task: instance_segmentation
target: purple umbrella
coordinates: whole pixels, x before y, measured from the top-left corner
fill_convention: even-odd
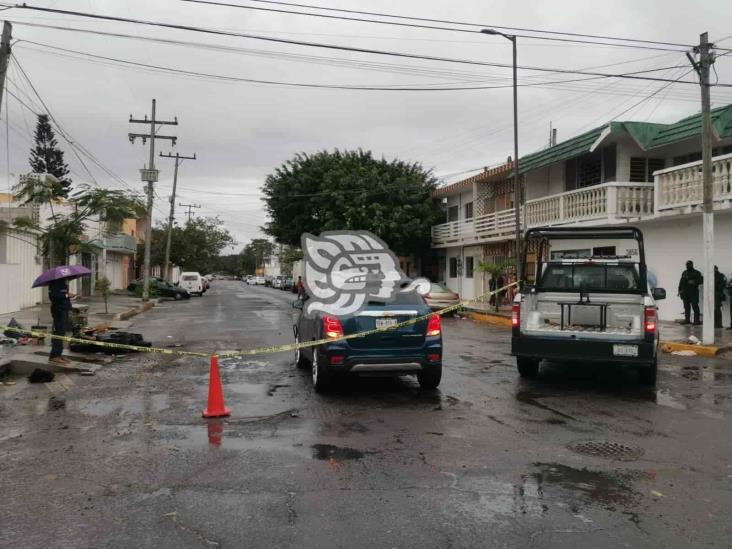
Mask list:
[[[64,266],[59,266],[44,272],[34,281],[32,287],[36,287],[48,285],[51,281],[66,279],[71,279],[92,274],[89,268],[79,265],[66,265]]]

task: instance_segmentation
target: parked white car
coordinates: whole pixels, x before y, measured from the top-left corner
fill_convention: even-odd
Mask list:
[[[250,278],[247,282],[248,285],[264,285],[265,283],[265,278],[261,276],[255,276]]]
[[[204,286],[203,277],[197,272],[184,272],[180,274],[179,286],[187,291],[192,295],[197,295],[202,296],[204,291]]]

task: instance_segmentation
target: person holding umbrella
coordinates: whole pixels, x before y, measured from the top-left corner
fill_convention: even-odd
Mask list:
[[[51,303],[51,312],[53,320],[53,326],[52,335],[57,336],[65,336],[67,331],[68,315],[71,308],[71,295],[69,294],[68,281],[72,279],[91,274],[89,269],[80,265],[57,267],[43,273],[34,282],[33,287],[48,285],[49,296]],[[64,365],[71,361],[63,357],[63,340],[52,337],[51,350],[49,356],[49,363]]]

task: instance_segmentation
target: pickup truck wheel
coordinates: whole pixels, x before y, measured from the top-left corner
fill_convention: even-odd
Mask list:
[[[657,378],[658,369],[657,360],[655,360],[652,365],[648,366],[643,366],[639,367],[638,372],[639,382],[644,385],[652,386],[656,384]]]
[[[433,390],[437,388],[441,382],[442,366],[439,366],[417,374],[418,381],[422,390]]]
[[[540,359],[521,357],[517,357],[517,365],[520,376],[524,378],[536,378],[538,374],[539,369]]]

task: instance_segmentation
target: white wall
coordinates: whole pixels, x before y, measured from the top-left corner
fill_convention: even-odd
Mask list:
[[[0,289],[0,292],[10,291],[14,295],[7,298],[0,296],[0,300],[8,303],[7,307],[12,303],[17,303],[18,308],[13,310],[34,306],[42,300],[42,290],[38,288],[31,288],[32,284],[42,271],[42,266],[37,259],[37,240],[35,235],[28,232],[9,229],[6,233],[0,235],[0,266],[8,265],[15,267],[6,269],[2,274],[3,279],[10,277],[10,290]]]
[[[702,222],[700,214],[665,220],[660,220],[641,223],[637,225],[644,233],[647,266],[658,277],[658,286],[666,289],[668,298],[659,302],[659,315],[662,320],[671,320],[683,318],[683,305],[680,298],[676,297],[679,279],[685,267],[685,262],[690,259],[695,263],[695,268],[701,271],[703,258],[702,237]],[[723,274],[729,279],[732,274],[732,212],[715,213],[715,263]],[[723,306],[724,326],[729,326],[729,295]]]

